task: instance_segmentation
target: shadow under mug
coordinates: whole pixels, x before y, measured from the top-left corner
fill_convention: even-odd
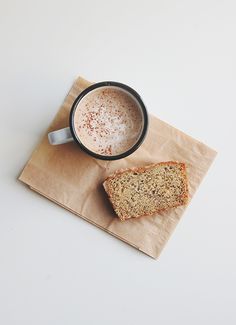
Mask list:
[[[148,125],[148,114],[145,105],[142,100],[139,94],[135,90],[128,86],[122,83],[111,81],[105,81],[103,82],[95,83],[87,88],[78,95],[73,104],[71,108],[69,119],[69,127],[68,127],[48,133],[48,139],[50,144],[55,145],[64,144],[69,142],[74,141],[78,144],[83,151],[95,158],[103,160],[115,160],[123,158],[128,156],[138,149],[145,137],[147,133]],[[75,112],[82,98],[92,91],[101,87],[109,88],[107,87],[117,88],[123,90],[127,92],[137,101],[142,114],[142,119],[143,125],[142,130],[139,137],[132,147],[118,155],[103,155],[92,151],[85,146],[81,141],[76,132],[74,124],[74,118]]]

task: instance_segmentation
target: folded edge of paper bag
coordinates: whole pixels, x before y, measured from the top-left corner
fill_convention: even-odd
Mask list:
[[[62,207],[70,212],[75,215],[80,217],[91,224],[96,226],[102,230],[103,230],[119,239],[136,249],[137,249],[151,257],[155,258],[155,257],[142,250],[142,249],[133,243],[128,241],[128,240],[108,230],[101,226],[97,223],[92,221],[84,215],[80,214],[64,205],[58,201],[41,192],[33,187],[25,183],[25,185],[38,194],[46,198],[56,204]]]

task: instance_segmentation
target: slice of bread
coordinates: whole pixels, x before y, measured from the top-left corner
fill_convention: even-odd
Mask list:
[[[133,168],[124,170],[119,170],[107,178],[103,184],[104,188],[107,193],[109,198],[116,213],[121,220],[125,220],[131,218],[135,218],[143,216],[153,215],[163,210],[187,204],[188,198],[188,187],[186,171],[186,165],[179,162],[170,161],[149,165],[149,166]]]

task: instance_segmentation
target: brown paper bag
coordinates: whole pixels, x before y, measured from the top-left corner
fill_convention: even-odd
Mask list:
[[[156,162],[175,160],[187,163],[188,172],[190,199],[191,199],[215,157],[216,152],[203,144],[155,117],[151,116],[148,134],[144,142],[136,152],[124,159],[109,162],[95,159],[83,152],[75,143],[53,146],[48,143],[47,133],[54,130],[68,126],[68,119],[71,105],[80,92],[91,84],[85,80],[79,77],[74,83],[64,102],[47,132],[22,171],[19,179],[31,188],[58,204],[83,218],[152,257],[157,258],[183,214],[186,207],[178,207],[151,217],[144,217],[137,219],[132,219],[122,222],[116,217],[107,198],[102,186],[104,179],[116,170],[122,168],[147,165]]]

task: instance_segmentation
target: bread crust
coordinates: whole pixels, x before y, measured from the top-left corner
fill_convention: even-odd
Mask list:
[[[120,169],[116,171],[111,175],[107,177],[105,181],[103,182],[103,186],[106,192],[115,212],[115,208],[112,201],[112,196],[111,192],[112,192],[109,185],[109,180],[120,176],[125,173],[132,171],[133,172],[141,173],[158,166],[171,166],[177,165],[181,167],[183,178],[184,176],[184,183],[185,189],[181,198],[183,200],[183,204],[179,204],[174,205],[170,208],[158,209],[152,213],[148,213],[140,215],[136,217],[124,216],[120,216],[116,213],[122,222],[123,221],[132,218],[138,218],[148,216],[152,216],[163,211],[170,210],[168,209],[179,207],[177,206],[186,205],[188,202],[189,195],[188,184],[187,171],[186,164],[182,162],[174,161],[166,161],[168,162],[164,162],[154,163],[146,166],[140,167],[133,167],[124,169]]]

